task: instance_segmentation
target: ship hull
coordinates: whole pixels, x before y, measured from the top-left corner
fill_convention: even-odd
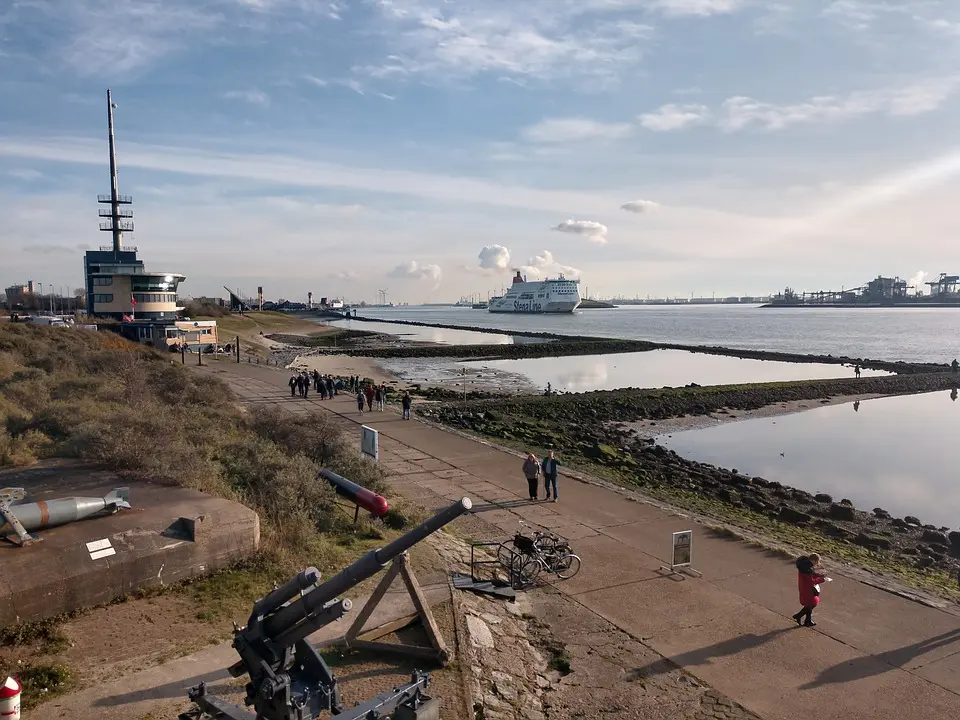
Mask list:
[[[509,314],[572,314],[581,303],[570,301],[539,303],[524,302],[514,300],[502,303],[491,303],[487,310],[492,313]]]

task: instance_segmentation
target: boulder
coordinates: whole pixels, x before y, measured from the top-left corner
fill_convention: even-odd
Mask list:
[[[948,533],[948,538],[951,548],[952,553],[955,555],[960,556],[960,532],[956,531],[952,531]]]
[[[919,519],[913,516],[905,516],[903,519],[906,524],[910,525],[914,525],[919,527],[921,524]]]
[[[921,540],[934,544],[945,546],[951,544],[946,534],[935,529],[925,528],[921,534]]]
[[[784,505],[779,508],[778,517],[781,521],[792,524],[799,525],[803,525],[807,524],[812,520],[812,516],[806,513],[794,509]]]
[[[874,508],[873,513],[877,518],[884,519],[890,519],[891,516],[889,512],[881,508]]]
[[[839,520],[850,521],[854,521],[856,518],[856,510],[851,506],[843,504],[839,504],[833,503],[829,510],[829,517]]]
[[[922,569],[926,569],[931,567],[935,564],[935,560],[931,557],[927,556],[921,556],[916,559],[915,563],[915,567]]]
[[[851,500],[844,498],[845,499],[841,499],[840,504],[846,506],[853,507],[853,503]]]
[[[828,494],[822,493],[818,493],[813,497],[817,502],[824,503],[832,503],[833,501],[832,497]]]
[[[855,537],[853,533],[841,527],[826,521],[822,520],[817,522],[817,526],[820,532],[829,537],[844,540],[849,540]]]
[[[859,533],[852,540],[853,543],[871,550],[889,550],[891,547],[891,541],[887,538],[871,535],[864,533]]]

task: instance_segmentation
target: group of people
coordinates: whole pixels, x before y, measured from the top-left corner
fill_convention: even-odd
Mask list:
[[[323,400],[336,396],[344,387],[343,381],[332,377],[321,375],[317,370],[311,371],[304,370],[291,376],[288,383],[291,393],[291,397],[299,396],[303,398],[308,398],[311,387],[319,394]]]
[[[558,502],[557,477],[558,473],[559,461],[556,457],[554,451],[550,450],[547,455],[541,462],[534,453],[529,453],[523,464],[522,469],[528,483],[529,497],[532,502],[538,500],[539,484],[542,476],[545,493],[545,500],[554,502]]]

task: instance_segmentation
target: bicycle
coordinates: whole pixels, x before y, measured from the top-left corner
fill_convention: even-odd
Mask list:
[[[581,558],[573,553],[567,541],[552,533],[538,530],[533,532],[533,537],[524,536],[521,531],[517,532],[512,540],[501,543],[498,549],[498,561],[510,574],[511,585],[518,589],[531,586],[541,571],[545,570],[556,575],[561,579],[570,579],[578,573],[582,564]],[[530,526],[521,519],[520,526]]]

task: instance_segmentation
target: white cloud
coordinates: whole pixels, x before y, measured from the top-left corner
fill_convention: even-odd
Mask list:
[[[713,15],[732,14],[744,8],[747,4],[746,0],[653,0],[651,5],[665,15],[674,17],[693,16],[705,17]]]
[[[527,260],[527,264],[520,267],[519,270],[527,276],[542,277],[561,274],[573,278],[579,277],[581,273],[580,269],[558,263],[551,252],[548,250],[544,250],[539,254]]]
[[[641,214],[647,213],[655,210],[661,206],[657,203],[649,200],[639,199],[622,204],[620,209],[630,212]]]
[[[540,143],[562,143],[596,139],[615,139],[625,137],[631,133],[633,128],[629,123],[605,123],[578,117],[550,118],[528,127],[522,131],[522,136],[528,141]]]
[[[442,275],[442,270],[437,264],[427,264],[421,265],[412,260],[407,263],[397,266],[386,275],[392,278],[407,279],[428,280],[432,282],[434,290],[439,286]]]
[[[743,96],[733,96],[724,101],[715,113],[704,105],[665,105],[653,112],[640,116],[640,125],[654,131],[673,131],[708,122],[725,132],[733,133],[755,127],[767,131],[776,131],[803,124],[839,122],[871,114],[883,114],[893,116],[915,116],[935,110],[960,88],[960,77],[945,77],[930,79],[896,88],[855,91],[844,96],[830,95],[815,96],[803,102],[791,104],[775,104]]]
[[[928,288],[924,285],[929,274],[923,271],[919,271],[909,279],[908,286],[912,286],[917,294],[925,294]]]
[[[590,242],[596,244],[606,244],[608,228],[604,225],[595,221],[568,219],[551,228],[553,230],[560,232],[575,234],[583,236]]]
[[[670,103],[662,106],[653,112],[640,115],[639,119],[641,126],[649,130],[660,132],[678,130],[697,124],[701,124],[709,120],[711,115],[709,108],[700,104],[674,104]]]
[[[377,78],[396,78],[420,75],[429,77],[432,82],[456,78],[464,79],[483,74],[544,80],[574,77],[613,80],[629,68],[636,67],[644,56],[646,42],[654,31],[650,25],[626,19],[624,14],[655,6],[683,4],[682,0],[664,0],[651,3],[557,0],[465,0],[455,3],[431,3],[424,0],[380,0],[375,4],[380,13],[385,59],[380,62],[356,68],[359,73]],[[606,12],[622,8],[623,14]]]
[[[478,256],[480,268],[500,271],[509,269],[510,265],[510,254],[508,249],[504,246],[497,244],[483,247]]]
[[[341,270],[332,274],[333,279],[346,280],[356,280],[360,277],[358,273],[354,271],[350,270]]]
[[[270,103],[270,98],[265,92],[258,90],[236,90],[230,91],[223,94],[224,99],[234,100],[238,100],[263,107],[268,107]]]

